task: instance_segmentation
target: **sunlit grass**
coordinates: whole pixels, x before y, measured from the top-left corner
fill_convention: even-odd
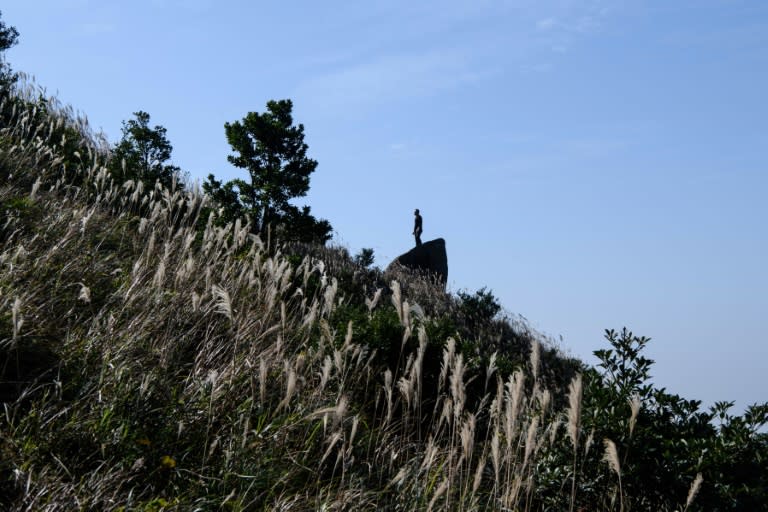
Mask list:
[[[536,491],[541,470],[558,444],[572,447],[572,466],[559,469],[565,503],[576,504],[581,459],[591,444],[581,429],[582,379],[576,375],[568,391],[549,389],[542,379],[542,344],[530,335],[529,361],[521,360],[512,371],[500,372],[498,351],[481,367],[454,337],[430,339],[427,327],[456,305],[439,283],[396,270],[374,288],[362,291],[366,323],[382,312],[393,311],[400,337],[391,358],[380,357],[377,349],[356,339],[354,322],[336,323],[335,312],[352,302],[338,282],[351,259],[323,248],[324,259],[287,248],[267,248],[244,221],[218,226],[215,211],[202,218],[207,200],[195,188],[144,189],[142,183],[114,183],[103,165],[109,154],[68,111],[51,108],[43,118],[15,103],[0,134],[0,163],[4,180],[0,193],[4,211],[0,252],[0,304],[3,365],[2,457],[4,505],[13,510],[477,510],[544,510]],[[69,124],[83,137],[84,153],[76,169],[62,168],[65,156],[55,128]],[[605,440],[606,459],[617,484],[608,486],[622,510],[632,497],[624,496],[617,445]],[[426,375],[427,354],[440,354],[438,375]],[[632,402],[631,436],[642,404]],[[702,482],[697,477],[685,503],[689,507]]]

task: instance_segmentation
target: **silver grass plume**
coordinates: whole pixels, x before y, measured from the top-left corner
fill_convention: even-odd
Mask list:
[[[358,429],[359,423],[359,415],[354,415],[352,422],[352,426],[349,437],[348,446],[346,453],[346,457],[348,457],[352,454],[352,450],[354,445],[354,440]]]
[[[295,369],[291,367],[288,370],[288,376],[286,382],[286,386],[285,395],[283,399],[278,406],[277,409],[279,411],[288,406],[293,396],[296,389],[297,379],[297,375]]]
[[[511,448],[512,443],[516,433],[521,400],[523,396],[523,392],[524,376],[521,370],[517,370],[509,378],[506,384],[507,394],[504,419],[507,448]]]
[[[549,444],[551,445],[555,443],[555,439],[557,439],[557,433],[560,429],[560,425],[563,423],[559,419],[555,419],[547,428],[549,428]]]
[[[329,315],[334,310],[335,306],[335,298],[338,288],[338,281],[334,276],[331,280],[331,284],[326,288],[324,295],[324,301],[323,314]]]
[[[434,507],[437,501],[447,490],[450,483],[447,476],[441,483],[438,487],[428,505],[427,512],[431,511]]]
[[[498,352],[494,350],[494,353],[490,356],[488,366],[486,370],[486,376],[485,387],[487,391],[490,380],[494,374],[498,369],[496,365],[497,355],[498,357]]]
[[[462,447],[462,456],[466,461],[471,461],[474,447],[474,441],[476,426],[476,419],[475,414],[469,414],[462,426],[460,434],[460,438]]]
[[[397,387],[404,399],[406,404],[406,409],[410,409],[413,396],[414,384],[413,380],[403,376],[398,380]]]
[[[392,295],[391,300],[396,309],[400,322],[403,323],[404,321],[402,300],[400,284],[396,281],[393,280],[390,286],[392,290]]]
[[[611,440],[606,438],[604,441],[605,452],[603,458],[604,461],[608,463],[609,467],[613,470],[615,474],[620,475],[621,473],[620,465],[617,450],[615,443]]]
[[[615,444],[611,439],[604,439],[605,452],[603,458],[603,460],[607,462],[609,466],[614,472],[617,475],[619,487],[620,511],[623,511],[623,495],[621,479],[621,471],[618,453]]]
[[[530,361],[532,373],[535,381],[537,381],[539,374],[540,367],[541,345],[539,341],[534,338],[531,342],[531,346]]]
[[[430,436],[427,443],[421,465],[420,469],[427,472],[431,469],[440,448],[435,444],[434,438]]]
[[[584,445],[584,454],[585,458],[587,456],[594,441],[594,436],[595,432],[594,428],[593,428],[588,435]]]
[[[334,428],[344,421],[343,420],[348,409],[348,400],[346,396],[342,394],[339,398],[338,402],[334,408],[334,420],[333,424]]]
[[[569,387],[569,397],[568,420],[567,430],[574,448],[578,447],[578,443],[580,427],[581,406],[582,392],[582,374],[577,374],[573,379]]]
[[[466,400],[466,391],[464,381],[465,368],[462,354],[460,354],[456,357],[456,361],[450,376],[450,380],[451,396],[454,403],[454,416],[457,421],[460,417]]]
[[[215,302],[216,312],[220,313],[227,317],[230,321],[233,319],[231,299],[229,294],[226,290],[219,286],[214,284],[211,289]]]
[[[641,399],[636,395],[629,400],[629,404],[631,409],[631,415],[629,423],[629,433],[630,437],[632,436],[634,429],[641,406]]]
[[[367,298],[365,299],[365,303],[370,314],[375,307],[376,307],[380,299],[383,290],[382,288],[378,288],[371,299]]]
[[[23,323],[23,319],[20,312],[22,303],[20,298],[17,297],[14,301],[12,308],[13,337],[13,340],[16,340],[19,332]]]
[[[478,463],[474,477],[472,489],[473,494],[477,492],[482,482],[482,477],[485,470],[487,456],[483,455]]]
[[[524,454],[523,467],[526,466],[532,453],[537,449],[536,435],[538,430],[539,417],[535,416],[529,425],[526,438],[525,449]]]
[[[326,356],[324,359],[323,364],[321,371],[321,377],[318,389],[321,392],[325,387],[330,377],[331,370],[333,366],[332,360],[330,356]]]
[[[91,294],[90,290],[85,284],[81,283],[80,282],[81,288],[78,296],[78,300],[80,300],[86,303],[90,303],[91,301]]]
[[[446,347],[443,352],[443,360],[441,366],[441,370],[439,378],[439,389],[442,389],[446,379],[449,370],[452,365],[455,354],[456,343],[455,338],[449,337],[446,343]]]
[[[41,179],[39,176],[36,181],[34,183],[32,187],[30,195],[30,199],[34,200],[39,189],[41,184]]]
[[[262,404],[266,402],[267,370],[267,365],[264,359],[260,357],[259,364],[259,379],[260,397],[260,401]]]
[[[384,388],[386,396],[387,402],[387,413],[385,421],[385,424],[388,424],[391,419],[392,415],[392,382],[393,376],[391,370],[387,369],[384,374],[385,380]]]
[[[343,435],[343,431],[335,431],[331,436],[328,441],[328,447],[322,458],[321,457],[320,465],[322,465],[328,457],[332,451],[335,445],[342,439]]]
[[[153,283],[154,287],[158,289],[161,288],[165,278],[166,269],[166,265],[164,259],[158,264],[156,272],[153,279]]]
[[[500,451],[500,439],[498,430],[494,429],[493,436],[491,440],[491,452],[496,484],[498,488],[500,481],[501,458]]]
[[[688,509],[698,493],[700,488],[703,481],[702,473],[698,473],[695,478],[691,485],[686,501],[684,512]]]

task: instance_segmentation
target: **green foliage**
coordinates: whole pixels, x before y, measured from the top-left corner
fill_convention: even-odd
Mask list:
[[[767,504],[765,462],[768,458],[768,442],[758,429],[768,421],[768,404],[751,406],[743,417],[731,417],[726,412],[732,403],[719,403],[709,412],[700,410],[700,402],[683,398],[652,386],[649,373],[653,362],[641,353],[650,340],[624,329],[620,332],[609,330],[604,334],[611,348],[594,351],[599,361],[597,369],[587,369],[581,406],[580,449],[577,455],[578,478],[576,506],[591,508],[610,492],[616,483],[606,465],[601,463],[603,453],[598,446],[603,439],[611,439],[618,448],[624,494],[631,497],[632,508],[644,510],[682,510],[695,474],[701,473],[704,481],[691,510],[759,510]],[[560,484],[573,453],[569,441],[564,440],[549,451],[549,462],[539,470],[539,494],[553,506],[567,508],[568,499],[553,492]],[[711,422],[716,416],[723,423],[718,430]],[[632,400],[638,408],[635,416],[632,410]]]
[[[315,219],[311,214],[309,207],[298,207],[290,203],[291,199],[305,196],[309,189],[310,176],[317,167],[317,162],[307,156],[308,147],[304,140],[304,128],[302,124],[294,125],[291,99],[267,102],[267,111],[263,113],[250,112],[240,121],[225,124],[226,137],[234,153],[227,157],[231,164],[248,172],[248,180],[236,179],[226,183],[217,180],[211,174],[203,187],[223,211],[225,220],[248,214],[253,224],[253,231],[266,235],[270,229],[283,241],[295,241],[324,243],[330,239],[332,229],[328,221]]]
[[[395,311],[390,308],[380,308],[368,313],[366,308],[356,305],[345,305],[336,309],[332,318],[333,324],[338,332],[343,332],[351,321],[352,322],[353,336],[356,341],[365,345],[376,351],[382,362],[388,365],[396,364],[400,351],[403,335],[403,330]]]
[[[462,291],[457,292],[460,302],[459,311],[465,322],[467,332],[478,334],[478,328],[491,322],[501,310],[501,304],[492,292],[484,287],[472,294]]]
[[[374,255],[374,250],[371,248],[362,248],[359,253],[355,255],[354,259],[355,263],[365,268],[372,266],[375,260]]]
[[[8,26],[0,18],[0,99],[7,98],[7,88],[15,79],[9,67],[4,61],[3,54],[6,50],[14,46],[17,42],[19,33],[16,28],[12,26]],[[0,11],[0,16],[3,14]]]
[[[18,32],[15,27],[8,26],[0,19],[0,52],[3,52],[13,46],[17,43],[18,36]],[[2,14],[0,11],[0,17]]]
[[[120,184],[128,180],[141,181],[147,189],[153,188],[158,180],[165,188],[171,188],[173,181],[178,179],[180,171],[179,167],[166,163],[171,159],[172,147],[167,138],[167,129],[159,125],[150,127],[150,114],[142,111],[134,112],[135,118],[123,122],[121,140],[115,144],[109,164],[109,170],[116,182]]]

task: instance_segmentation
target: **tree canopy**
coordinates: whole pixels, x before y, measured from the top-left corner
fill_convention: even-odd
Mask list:
[[[302,124],[294,125],[291,99],[267,102],[267,111],[263,113],[250,112],[241,120],[225,124],[226,137],[234,153],[227,158],[235,167],[247,170],[249,179],[235,179],[223,184],[211,174],[202,188],[219,204],[226,218],[247,214],[254,223],[254,231],[264,234],[270,228],[284,240],[311,241],[325,243],[330,237],[332,229],[327,220],[318,220],[311,215],[309,206],[298,207],[290,203],[291,199],[305,196],[309,189],[310,176],[319,164],[307,156],[308,147],[304,140],[304,128]]]
[[[7,85],[13,81],[13,76],[9,67],[4,61],[3,54],[6,50],[14,46],[17,42],[19,33],[16,28],[11,26],[7,26],[0,18],[0,87],[4,90]],[[0,12],[0,17],[2,16],[2,12]]]
[[[18,36],[18,32],[15,27],[7,26],[0,18],[0,51],[4,51],[16,44]],[[0,17],[2,14],[0,11]]]
[[[123,122],[121,140],[114,146],[109,168],[116,181],[121,182],[131,179],[141,181],[147,186],[152,187],[158,179],[162,185],[169,187],[180,171],[179,167],[166,163],[171,159],[172,147],[166,136],[167,129],[159,125],[150,128],[150,115],[142,110],[134,113],[135,119],[128,120]]]

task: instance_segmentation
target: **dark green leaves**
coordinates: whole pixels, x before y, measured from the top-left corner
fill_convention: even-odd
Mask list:
[[[142,110],[134,113],[135,119],[123,122],[122,137],[113,149],[113,154],[109,164],[109,168],[112,175],[119,184],[127,180],[142,181],[146,187],[153,187],[158,180],[165,188],[170,188],[175,176],[179,173],[180,169],[176,166],[166,163],[171,159],[172,147],[167,138],[166,129],[159,125],[150,128],[150,115]]]
[[[294,125],[291,99],[267,102],[267,111],[263,113],[250,112],[241,120],[225,124],[225,133],[234,153],[228,156],[229,163],[248,172],[248,180],[233,180],[225,184],[218,182],[212,174],[203,188],[217,203],[229,221],[233,216],[247,214],[253,223],[254,231],[264,234],[269,230],[283,240],[324,243],[329,239],[332,229],[327,221],[314,219],[308,206],[298,207],[290,203],[291,199],[305,196],[309,190],[310,176],[318,166],[317,162],[307,156],[308,147],[304,140],[304,125]]]

